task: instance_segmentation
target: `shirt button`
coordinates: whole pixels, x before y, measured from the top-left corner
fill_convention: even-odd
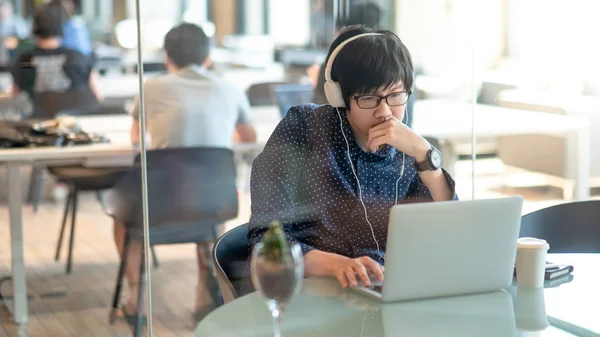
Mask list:
[[[360,188],[364,190],[365,189],[365,185],[361,185]]]

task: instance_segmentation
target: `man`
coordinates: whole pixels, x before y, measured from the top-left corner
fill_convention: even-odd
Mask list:
[[[249,223],[248,238],[250,249],[261,240],[271,221],[275,219],[280,221],[289,240],[300,245],[304,254],[305,276],[335,277],[343,287],[356,287],[360,279],[368,287],[371,273],[382,281],[389,209],[397,203],[457,200],[452,177],[441,168],[441,154],[425,139],[413,131],[402,122],[406,119],[406,107],[413,85],[413,69],[411,57],[406,47],[394,33],[387,31],[378,32],[362,27],[355,27],[341,32],[330,48],[326,64],[331,76],[326,89],[329,104],[293,106],[274,131],[263,151],[253,163],[251,182],[252,216]],[[331,57],[336,48],[337,56]]]
[[[96,83],[97,77],[92,61],[81,53],[62,47],[61,42],[63,34],[64,11],[61,7],[45,5],[37,10],[34,18],[33,31],[35,38],[35,48],[19,54],[11,72],[14,78],[13,93],[17,94],[22,91],[27,93],[34,104],[34,113],[32,117],[43,118],[53,118],[58,112],[74,112],[80,114],[92,113],[99,109],[99,102],[102,98]]]
[[[252,142],[256,140],[256,132],[250,121],[250,105],[243,91],[232,84],[221,79],[209,71],[211,42],[199,26],[188,23],[183,23],[171,29],[165,37],[164,48],[166,55],[165,65],[169,73],[148,79],[144,85],[144,90],[147,132],[151,139],[149,146],[153,149],[180,147],[198,147],[202,146],[232,148],[235,132],[238,139],[243,142]],[[133,242],[128,254],[126,275],[129,283],[130,296],[123,310],[126,318],[136,314],[138,281],[139,281],[140,242]],[[198,246],[198,263],[200,271],[196,297],[195,311],[200,317],[212,303],[207,304],[208,293],[202,289],[206,266],[200,246]],[[132,114],[134,120],[131,131],[132,144],[139,144],[139,102],[137,99]],[[122,254],[125,230],[121,223],[115,223],[114,232],[118,250]]]

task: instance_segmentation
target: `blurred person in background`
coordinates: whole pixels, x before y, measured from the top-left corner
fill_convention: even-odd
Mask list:
[[[198,25],[187,23],[183,23],[171,29],[164,38],[165,62],[168,73],[148,79],[144,84],[144,91],[147,133],[150,139],[149,148],[156,149],[187,147],[211,147],[232,148],[235,134],[237,139],[242,142],[255,142],[256,132],[250,120],[250,105],[244,92],[232,83],[226,81],[209,71],[211,40]],[[141,257],[141,242],[134,242],[130,244],[126,265],[126,277],[129,284],[129,296],[122,309],[124,317],[133,323],[137,307],[137,298],[139,278],[139,265]],[[202,245],[197,245],[199,275],[193,316],[198,320],[215,307],[205,287],[206,263]],[[133,119],[131,138],[133,144],[139,144],[140,138],[139,118],[140,117],[139,96],[135,101],[132,113]],[[126,228],[120,223],[114,222],[114,236],[118,251],[122,255]]]
[[[93,50],[89,31],[84,21],[75,15],[75,5],[72,0],[53,0],[48,3],[48,5],[61,7],[65,12],[65,18],[63,30],[62,46],[79,52],[86,56],[92,55]]]
[[[18,15],[13,14],[13,6],[10,0],[0,0],[0,39],[2,40],[2,44],[0,44],[0,67],[8,67],[15,55],[15,50],[19,44],[19,40],[26,39],[29,35],[29,28],[24,19]],[[10,78],[2,74],[0,86],[0,90],[4,91],[9,88]]]
[[[29,28],[26,22],[21,16],[14,14],[13,10],[13,6],[10,0],[0,0],[0,35],[3,41],[3,45],[12,47],[8,49],[14,49],[18,43],[17,39],[23,39],[29,36]]]
[[[26,92],[34,104],[34,112],[32,117],[43,118],[54,118],[57,113],[68,112],[79,114],[88,114],[98,111],[102,97],[97,85],[97,77],[92,60],[79,52],[61,46],[65,16],[64,9],[58,6],[47,4],[37,9],[34,16],[33,29],[35,48],[20,53],[11,69],[11,73],[14,80],[13,93]]]

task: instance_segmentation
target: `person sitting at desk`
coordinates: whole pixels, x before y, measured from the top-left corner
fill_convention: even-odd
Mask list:
[[[61,40],[63,33],[64,10],[57,6],[44,5],[36,11],[33,26],[33,33],[35,37],[35,48],[19,54],[11,72],[14,79],[13,94],[17,94],[21,91],[26,92],[34,104],[34,112],[32,117],[43,118],[54,118],[58,112],[68,112],[80,114],[88,114],[98,111],[102,97],[96,83],[96,78],[91,59],[76,51],[61,46]]]
[[[256,132],[250,120],[250,104],[244,92],[233,84],[221,79],[207,69],[210,64],[210,39],[198,25],[183,23],[171,29],[165,36],[164,47],[166,54],[165,65],[169,73],[148,79],[144,84],[144,90],[147,132],[151,139],[150,147],[154,149],[185,147],[210,147],[233,148],[234,131],[239,142],[256,142]],[[138,268],[141,257],[140,242],[133,242],[130,246],[126,266],[126,276],[129,284],[130,296],[125,305],[125,316],[135,315],[137,306]],[[198,246],[199,281],[197,287],[195,310],[197,318],[207,311],[208,292],[202,289],[206,266],[203,256],[202,246]],[[132,115],[134,120],[131,131],[132,143],[138,144],[140,131],[139,124],[140,109],[138,96],[135,101]],[[114,240],[121,255],[123,251],[125,228],[121,223],[114,223]]]
[[[254,161],[251,179],[251,215],[248,234],[249,250],[261,240],[271,221],[275,219],[280,220],[289,241],[299,243],[304,254],[305,276],[329,276],[337,278],[343,287],[356,286],[359,279],[369,286],[369,272],[382,279],[389,209],[399,203],[438,201],[457,199],[454,180],[441,166],[441,153],[403,123],[406,105],[413,83],[413,67],[409,51],[397,36],[389,31],[375,31],[362,27],[344,30],[332,44],[327,57],[325,90],[330,105],[304,105],[292,107],[273,132],[263,151]]]
[[[83,19],[75,16],[75,5],[72,0],[51,0],[48,4],[52,6],[58,6],[64,10],[65,19],[63,27],[64,34],[62,40],[62,46],[79,52],[84,55],[91,57],[93,52],[90,34]]]

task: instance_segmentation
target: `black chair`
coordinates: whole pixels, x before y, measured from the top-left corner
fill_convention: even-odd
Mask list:
[[[56,176],[57,180],[67,185],[69,190],[64,210],[62,223],[56,248],[55,261],[59,260],[65,230],[67,223],[67,218],[71,215],[71,227],[66,268],[66,274],[72,273],[72,256],[74,241],[75,229],[79,195],[80,192],[102,190],[110,187],[116,183],[124,174],[126,169],[122,168],[115,168],[111,169],[99,168],[98,169],[74,166],[59,166],[47,168],[50,173]]]
[[[174,148],[147,151],[147,175],[149,239],[151,245],[194,243],[205,245],[207,264],[209,269],[208,286],[214,304],[220,305],[222,300],[215,276],[209,246],[217,240],[217,225],[236,217],[238,213],[238,203],[236,185],[236,172],[232,151],[224,148]],[[102,193],[102,202],[105,212],[117,220],[123,223],[126,229],[124,252],[122,256],[116,282],[110,318],[111,324],[115,319],[121,291],[128,249],[132,240],[139,241],[144,240],[141,187],[141,171],[138,164],[113,188]],[[142,326],[141,309],[144,297],[144,281],[146,277],[143,247],[140,267],[140,281],[138,297],[138,310],[133,332],[136,337],[140,335]]]
[[[293,106],[306,103],[311,103],[313,100],[313,87],[309,84],[280,84],[272,87],[274,98],[280,110],[281,116],[285,117],[289,109]]]
[[[549,253],[600,253],[600,200],[566,203],[550,207],[533,212],[523,216],[521,223],[520,237],[535,237],[545,239],[550,245]]]
[[[224,302],[226,303],[242,295],[252,292],[253,288],[250,280],[249,263],[249,253],[247,240],[248,224],[244,224],[232,229],[219,238],[213,249],[213,261],[216,272],[219,285]]]
[[[68,186],[69,191],[64,210],[63,217],[55,254],[55,261],[59,260],[68,216],[70,215],[71,219],[71,226],[68,251],[66,269],[66,274],[72,274],[72,269],[73,251],[77,210],[78,206],[79,192],[93,191],[98,192],[110,188],[118,182],[127,172],[128,168],[91,168],[79,166],[55,166],[47,168],[49,172],[56,177],[58,181]],[[152,249],[152,255],[155,267],[158,267],[158,261],[154,249]]]

